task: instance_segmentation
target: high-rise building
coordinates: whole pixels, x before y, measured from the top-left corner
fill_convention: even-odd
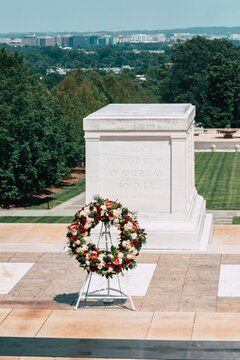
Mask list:
[[[99,36],[97,35],[90,35],[89,38],[89,44],[92,45],[98,45],[99,43]]]
[[[68,46],[73,48],[75,47],[79,47],[83,46],[87,44],[87,37],[85,36],[73,36],[69,37],[69,39]]]
[[[61,38],[61,43],[62,47],[69,47],[70,46],[69,43],[70,36],[66,36]]]
[[[40,39],[34,36],[30,37],[25,37],[21,38],[21,46],[39,46],[40,44]]]

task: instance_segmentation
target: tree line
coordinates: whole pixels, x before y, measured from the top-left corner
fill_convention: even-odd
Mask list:
[[[17,53],[11,53],[3,47],[0,51],[0,194],[0,203],[7,206],[13,202],[22,200],[29,196],[37,194],[44,188],[58,185],[62,174],[69,174],[71,169],[79,161],[84,161],[85,151],[83,129],[83,118],[90,113],[95,111],[111,102],[119,103],[151,102],[151,98],[138,82],[134,81],[128,74],[122,73],[117,76],[113,74],[100,74],[95,71],[84,73],[79,69],[72,73],[55,86],[48,88],[41,77],[33,73],[25,63],[23,57]]]
[[[59,182],[62,174],[68,174],[78,161],[84,161],[85,153],[83,130],[83,118],[89,114],[110,103],[191,103],[197,107],[196,121],[206,127],[240,127],[240,76],[240,48],[226,40],[207,40],[198,36],[173,48],[169,57],[157,54],[152,57],[144,53],[150,60],[145,63],[143,57],[138,58],[139,66],[132,71],[128,70],[116,75],[95,70],[91,71],[82,71],[80,66],[65,77],[54,74],[45,76],[39,72],[36,57],[31,60],[36,66],[29,67],[29,61],[17,52],[11,52],[3,46],[0,50],[0,203],[8,205],[12,202],[38,193],[46,187],[56,186]],[[98,55],[102,54],[101,65],[106,64],[112,56],[112,48],[102,48]],[[145,81],[141,81],[136,78],[137,70],[144,68]],[[57,55],[61,49],[53,48],[47,50],[59,60]]]

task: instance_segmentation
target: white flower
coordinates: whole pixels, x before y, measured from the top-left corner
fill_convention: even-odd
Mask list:
[[[118,258],[121,259],[123,258],[124,254],[121,252],[118,253]]]
[[[76,242],[77,246],[78,245],[80,244],[80,240],[78,239]]]
[[[131,248],[131,245],[129,240],[126,241],[126,240],[122,242],[122,246],[126,249],[127,249],[127,250]]]
[[[87,245],[89,245],[91,243],[91,239],[88,237],[85,239],[84,239]]]
[[[113,222],[113,225],[116,227],[118,227],[116,228],[120,230],[120,226],[121,227],[119,223],[119,219],[115,219]]]
[[[136,255],[138,252],[136,248],[135,247],[131,247],[129,250],[129,254],[130,253],[134,255]]]
[[[99,256],[99,260],[102,261],[103,261],[103,259],[105,255],[104,254],[100,254]]]
[[[97,264],[98,269],[101,269],[104,265],[105,267],[105,263],[103,262],[101,262]]]
[[[128,223],[124,225],[124,229],[125,231],[130,230],[132,230],[132,224],[133,223],[129,222]]]
[[[119,218],[121,215],[122,211],[119,207],[118,209],[114,209],[113,211],[113,215],[115,218]]]
[[[113,272],[113,268],[110,266],[107,271],[109,273]]]
[[[132,233],[131,236],[134,241],[137,237],[138,236],[137,233]]]
[[[101,205],[100,209],[101,208],[104,212],[107,208],[106,205]]]
[[[88,267],[90,265],[90,261],[86,261],[85,265],[86,264]]]

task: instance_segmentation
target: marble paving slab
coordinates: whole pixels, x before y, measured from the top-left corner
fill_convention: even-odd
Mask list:
[[[221,297],[240,297],[240,265],[223,264],[221,265],[219,281],[218,296]]]
[[[0,263],[0,294],[8,294],[10,291],[21,279],[30,269],[33,265],[35,263]]]
[[[134,296],[145,296],[149,285],[156,267],[156,264],[138,264],[136,268],[128,271],[124,271],[124,277],[120,273],[119,278],[120,282],[122,291],[127,295]],[[93,274],[89,288],[89,292],[90,292],[104,288],[107,286],[107,281],[105,277],[101,277],[97,274]],[[119,288],[117,276],[113,276],[113,279],[110,279],[110,287],[118,290]],[[111,292],[112,295],[116,295],[116,292]],[[103,293],[102,291],[99,295]],[[86,286],[88,286],[88,282]]]

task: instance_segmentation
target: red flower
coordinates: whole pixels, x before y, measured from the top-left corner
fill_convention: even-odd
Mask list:
[[[131,217],[127,215],[125,219],[125,223],[127,223],[130,218]]]
[[[94,260],[98,260],[98,256],[97,252],[92,252],[90,256],[90,258]]]
[[[125,260],[126,265],[127,264],[131,264],[132,262],[132,260],[127,258]]]
[[[106,207],[108,208],[113,206],[114,202],[112,201],[106,201],[105,204]]]
[[[137,239],[136,239],[132,242],[136,245],[141,244],[141,242]]]
[[[108,212],[109,217],[113,217],[113,213],[111,210],[109,211]]]
[[[98,213],[96,216],[96,220],[99,221],[100,221],[101,217],[101,213]]]
[[[116,259],[111,263],[118,266],[119,264],[120,266],[120,262],[118,258],[114,258]]]
[[[137,230],[138,226],[135,222],[132,224],[132,229],[135,230]]]
[[[71,224],[70,227],[71,230],[76,231],[79,227],[79,223],[77,222],[75,222]]]
[[[82,217],[81,220],[83,223],[84,225],[87,221],[87,218],[86,217]]]
[[[86,229],[84,227],[80,226],[79,229],[79,231],[85,233],[86,231]]]

